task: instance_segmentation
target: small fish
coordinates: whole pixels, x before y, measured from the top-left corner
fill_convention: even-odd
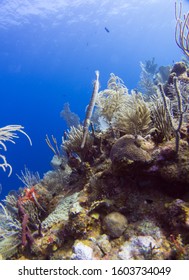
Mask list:
[[[104,28],[107,33],[109,33],[111,31],[106,27]]]

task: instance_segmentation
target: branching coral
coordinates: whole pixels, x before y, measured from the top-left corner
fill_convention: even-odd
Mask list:
[[[54,155],[58,156],[56,157],[61,157],[59,148],[57,142],[56,138],[52,135],[51,138],[52,136],[52,143],[50,140],[48,136],[47,134],[45,140],[49,148],[53,151]]]
[[[166,98],[165,93],[161,84],[159,86],[160,91],[165,109],[165,110],[167,117],[168,123],[169,121],[173,132],[175,136],[176,154],[178,153],[179,149],[180,133],[180,129],[182,125],[183,121],[183,117],[187,110],[188,106],[187,104],[183,109],[183,106],[182,95],[178,85],[178,78],[175,76],[173,79],[173,84],[175,89],[176,97],[176,104],[177,116],[175,119],[173,113],[171,112],[170,107],[167,101],[168,99]]]
[[[32,144],[31,140],[27,133],[26,134],[23,130],[23,128],[25,128],[20,125],[7,125],[7,126],[0,128],[0,144],[3,148],[5,152],[7,149],[5,142],[9,141],[15,144],[14,138],[18,138],[17,132],[21,132],[23,134],[27,137],[30,143],[31,146]],[[7,164],[6,158],[5,156],[0,154],[1,159],[2,157],[3,163],[0,164],[0,166],[5,172],[7,167],[8,168],[10,169],[8,177],[9,176],[10,176],[12,172],[12,167],[8,162]]]
[[[172,75],[171,78],[172,83],[166,87],[171,91],[171,96],[167,97],[164,91],[164,86],[160,84],[157,88],[151,80],[148,99],[145,101],[142,95],[136,91],[132,91],[129,95],[127,89],[120,78],[112,74],[108,82],[108,89],[100,92],[98,96],[97,104],[97,108],[99,116],[104,118],[111,127],[122,134],[133,134],[135,137],[139,135],[145,136],[149,133],[156,131],[158,136],[157,141],[169,140],[173,136],[175,136],[176,142],[176,152],[178,154],[181,124],[188,119],[188,102],[189,104],[188,95],[189,89],[188,82],[188,78],[184,76],[181,81],[177,76]],[[145,66],[142,64],[143,72],[148,73]],[[150,64],[148,68],[152,65]]]
[[[168,86],[169,93],[169,97],[171,101],[173,114],[176,119],[178,118],[180,113],[179,112],[178,100],[178,96],[181,95],[180,98],[182,103],[180,104],[182,107],[184,111],[184,115],[185,119],[184,121],[187,121],[188,119],[188,114],[189,96],[189,79],[186,78],[181,80],[175,76],[173,76],[173,80],[171,84],[169,85]]]
[[[152,96],[150,104],[152,121],[157,133],[158,137],[158,141],[169,140],[175,135],[175,150],[177,155],[179,150],[180,132],[181,127],[183,122],[187,120],[188,108],[188,83],[183,84],[178,78],[176,74],[171,76],[172,83],[167,86],[169,90],[169,97],[165,94],[164,86],[160,83],[158,86],[159,89],[156,94]]]
[[[176,77],[174,77],[173,80],[174,85],[176,94],[177,102],[177,113],[178,111],[177,118],[177,124],[178,125],[174,126],[174,130],[176,142],[176,153],[178,153],[179,149],[180,134],[180,130],[183,122],[184,113],[185,114],[188,108],[188,104],[183,107],[183,103],[182,100],[183,100],[180,89],[179,88],[178,78]]]

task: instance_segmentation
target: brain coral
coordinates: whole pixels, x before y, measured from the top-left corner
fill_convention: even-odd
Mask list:
[[[110,154],[110,159],[111,157],[112,162],[120,162],[124,160],[124,159],[129,160],[143,162],[147,162],[151,160],[151,158],[150,154],[141,147],[142,141],[147,141],[143,138],[137,139],[132,135],[124,135],[124,136],[118,139],[112,147]]]

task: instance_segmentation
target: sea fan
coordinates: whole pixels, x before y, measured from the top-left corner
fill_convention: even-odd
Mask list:
[[[70,108],[69,103],[64,103],[63,108],[63,109],[60,113],[60,115],[65,121],[68,127],[75,126],[75,127],[79,125],[80,124],[80,120],[79,116],[71,111]]]

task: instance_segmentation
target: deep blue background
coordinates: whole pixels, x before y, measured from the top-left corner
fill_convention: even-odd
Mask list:
[[[171,64],[181,58],[182,54],[174,40],[175,21],[174,12],[174,0],[115,0],[91,0],[87,1],[65,0],[35,0],[31,1],[23,0],[0,1],[0,95],[1,99],[0,118],[0,127],[10,124],[22,124],[32,140],[33,146],[31,147],[27,139],[21,134],[15,145],[7,143],[8,151],[3,153],[13,168],[13,174],[9,177],[0,168],[0,182],[2,186],[1,198],[12,189],[16,189],[22,184],[16,176],[26,166],[33,172],[38,171],[42,177],[44,173],[51,169],[50,162],[53,155],[45,142],[45,135],[54,135],[60,143],[63,132],[66,128],[66,124],[59,116],[65,102],[69,102],[72,111],[78,114],[83,121],[85,113],[85,108],[89,101],[92,90],[92,82],[95,76],[94,71],[98,69],[100,73],[101,90],[105,88],[110,72],[114,73],[122,78],[129,89],[135,88],[139,80],[140,68],[140,61],[144,61],[154,57],[159,66]],[[188,1],[183,1],[183,8],[186,12],[189,6]],[[110,32],[105,31],[106,26]]]

